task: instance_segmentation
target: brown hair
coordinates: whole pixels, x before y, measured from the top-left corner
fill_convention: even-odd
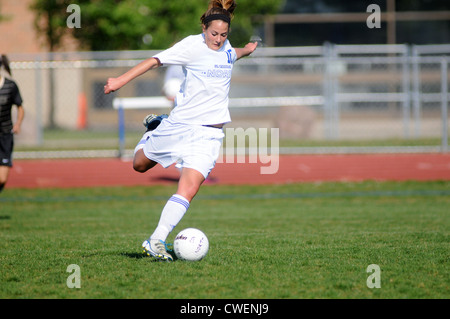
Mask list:
[[[202,16],[200,20],[205,27],[208,28],[212,20],[220,19],[226,21],[230,25],[231,20],[233,17],[233,13],[236,7],[236,2],[233,0],[211,0],[209,4],[208,9]]]
[[[2,67],[3,66],[4,68],[10,76],[12,75],[11,72],[9,64],[9,61],[6,55],[2,54],[0,57],[0,67]]]

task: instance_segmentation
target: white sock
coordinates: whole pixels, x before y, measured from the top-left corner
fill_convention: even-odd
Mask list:
[[[168,201],[165,206],[163,210],[157,227],[154,232],[150,237],[150,239],[156,239],[160,240],[165,241],[170,233],[180,221],[188,209],[190,204],[188,200],[178,194],[174,194]]]
[[[134,155],[135,155],[137,151],[144,148],[146,142],[149,138],[152,132],[150,131],[148,132],[146,132],[138,143],[136,147],[135,146]]]

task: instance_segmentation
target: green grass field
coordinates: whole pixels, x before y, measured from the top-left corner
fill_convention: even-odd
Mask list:
[[[140,243],[153,231],[165,202],[175,190],[176,186],[31,190],[7,189],[0,195],[0,298],[120,298],[233,299],[386,298],[431,298],[446,299],[450,297],[449,245],[450,239],[450,181],[436,182],[401,182],[327,183],[260,186],[204,186],[191,204],[190,210],[168,239],[170,243],[178,231],[187,227],[199,227],[209,236],[210,250],[206,258],[199,262],[176,261],[171,263],[156,262],[141,255]],[[368,288],[366,268],[373,263],[379,266],[381,288]],[[74,263],[80,268],[81,288],[67,288],[67,278],[72,275],[66,268]]]

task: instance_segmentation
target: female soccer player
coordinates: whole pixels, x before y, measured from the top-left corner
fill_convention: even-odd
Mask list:
[[[161,260],[171,261],[172,257],[165,249],[165,240],[187,211],[192,200],[215,165],[224,135],[222,128],[224,124],[231,121],[228,106],[228,96],[233,65],[236,60],[249,55],[256,49],[258,43],[249,43],[243,48],[233,48],[227,38],[230,30],[230,24],[236,4],[234,0],[211,0],[208,9],[201,18],[203,33],[196,35],[188,36],[170,48],[142,62],[119,77],[108,79],[104,89],[106,94],[119,89],[130,81],[148,71],[164,65],[182,65],[185,77],[175,101],[175,106],[168,117],[151,115],[144,120],[147,131],[135,149],[133,168],[142,173],[152,168],[158,163],[165,168],[176,162],[181,164],[182,169],[176,193],[169,199],[162,212],[159,223],[150,238],[143,243],[144,253]]]
[[[0,59],[0,192],[2,191],[8,179],[9,171],[12,166],[12,155],[14,143],[14,134],[20,134],[21,126],[24,116],[24,110],[22,106],[22,99],[18,87],[14,81],[10,79],[11,73],[7,57],[1,54]],[[13,124],[11,115],[12,105],[16,105],[18,110],[16,122]]]

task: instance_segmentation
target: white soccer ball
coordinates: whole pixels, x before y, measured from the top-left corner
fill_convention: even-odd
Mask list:
[[[174,251],[178,259],[182,260],[191,261],[199,261],[205,257],[209,249],[209,242],[207,237],[201,230],[194,228],[188,228],[179,232],[175,238],[174,243]]]

